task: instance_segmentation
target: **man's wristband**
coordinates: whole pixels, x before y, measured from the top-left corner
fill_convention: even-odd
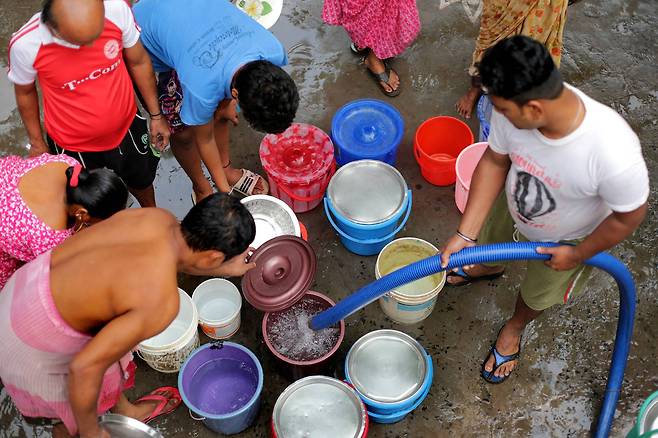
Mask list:
[[[162,112],[160,112],[153,114],[149,113],[150,118],[160,117],[163,116]]]
[[[477,243],[477,239],[474,239],[467,236],[462,233],[458,230],[456,232],[457,237],[458,236],[469,243],[473,243],[473,244]]]

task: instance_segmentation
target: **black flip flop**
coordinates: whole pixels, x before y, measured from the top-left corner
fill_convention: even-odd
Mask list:
[[[387,62],[384,60],[385,71],[381,73],[373,73],[366,65],[366,69],[376,82],[378,87],[386,96],[391,97],[395,97],[399,95],[401,90],[400,84],[398,88],[390,92],[386,91],[382,86],[380,82],[385,82],[388,86],[388,82],[390,79],[390,72],[394,70],[389,67]]]
[[[356,55],[358,56],[362,56],[367,54],[369,50],[369,48],[365,47],[366,48],[359,49],[354,42],[351,42],[350,47],[351,52]]]
[[[519,360],[522,342],[522,336],[520,337],[519,344],[519,349],[516,353],[508,355],[501,355],[496,348],[497,336],[491,348],[489,353],[482,364],[481,369],[481,375],[484,380],[492,384],[498,384],[502,383],[510,377],[512,372],[518,368],[516,366],[507,376],[497,377],[495,376],[495,372],[503,365],[514,360]],[[485,370],[485,366],[492,354],[495,360],[494,366],[491,372]],[[498,333],[499,336],[502,330],[502,326]]]
[[[466,273],[463,269],[463,267],[459,267],[456,272],[448,272],[447,276],[459,277],[464,279],[464,281],[458,284],[454,284],[446,282],[446,286],[447,285],[454,287],[459,287],[474,283],[475,282],[489,280],[497,279],[503,275],[505,271],[498,272],[493,274],[486,275],[474,277]]]

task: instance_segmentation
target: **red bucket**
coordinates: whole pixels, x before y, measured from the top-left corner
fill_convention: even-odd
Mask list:
[[[340,321],[337,327],[332,329],[335,333],[321,333],[317,334],[307,327],[311,316],[336,304],[331,299],[317,292],[308,291],[302,299],[289,308],[276,312],[269,312],[264,315],[262,322],[262,335],[269,350],[276,357],[283,372],[294,380],[311,375],[326,373],[332,362],[332,357],[338,350],[344,337],[345,331],[344,321]],[[297,354],[306,355],[310,351],[303,347],[305,342],[313,345],[311,350],[318,350],[316,355],[308,358],[295,356]],[[286,349],[288,342],[295,351]],[[299,327],[288,327],[290,321]],[[299,319],[304,312],[308,313]]]
[[[445,116],[437,116],[427,120],[420,125],[415,134],[414,145],[414,154],[421,169],[422,176],[433,185],[446,186],[455,183],[456,179],[455,165],[457,157],[462,150],[474,142],[474,137],[469,127],[464,122],[453,117]]]
[[[264,137],[260,145],[260,156],[263,167],[268,176],[271,195],[281,199],[297,213],[307,212],[318,206],[324,195],[327,186],[335,170],[334,147],[329,136],[320,129],[310,124],[293,123],[285,132],[278,134],[270,134]]]

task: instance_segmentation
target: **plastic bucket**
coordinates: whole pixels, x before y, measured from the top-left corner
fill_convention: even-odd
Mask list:
[[[438,295],[445,283],[446,278],[445,271],[417,280],[388,293],[379,299],[380,306],[386,315],[395,322],[406,324],[415,324],[427,318],[433,310]],[[435,246],[423,240],[416,238],[401,238],[393,241],[383,248],[378,257],[375,267],[375,275],[377,279],[417,261],[436,255],[439,251]]]
[[[367,438],[369,425],[368,414],[365,406],[354,389],[349,384],[333,378],[319,375],[305,378],[297,381],[285,389],[278,398],[273,409],[270,432],[273,438],[289,438],[313,436],[339,438]]]
[[[437,116],[427,120],[420,125],[415,134],[414,145],[414,155],[420,167],[422,176],[433,185],[444,186],[453,184],[456,179],[455,166],[456,158],[463,149],[474,142],[473,134],[468,126],[464,122],[453,117],[445,116]]]
[[[467,203],[470,187],[471,180],[476,167],[484,153],[488,147],[488,143],[484,142],[480,142],[471,145],[464,149],[459,155],[456,161],[456,174],[457,178],[455,188],[455,200],[457,207],[461,213],[463,213]]]
[[[140,343],[136,352],[151,368],[164,373],[171,373],[178,372],[180,368],[192,351],[199,346],[199,337],[197,329],[198,321],[198,313],[195,304],[186,292],[179,288],[179,311],[176,317],[168,327],[159,334]]]
[[[317,292],[308,291],[301,299],[290,307],[279,312],[266,312],[262,321],[262,335],[267,347],[276,358],[281,366],[282,371],[294,380],[317,374],[321,374],[327,371],[334,355],[339,348],[344,338],[345,332],[345,321],[340,321],[338,328],[338,335],[332,345],[322,346],[323,338],[312,337],[315,333],[302,318],[309,320],[313,315],[298,317],[294,319],[294,326],[287,330],[287,322],[282,318],[296,317],[289,312],[306,306],[304,301],[308,302],[310,307],[317,307],[317,313],[336,304],[331,299]],[[300,348],[304,343],[320,345],[319,349],[327,351],[318,357],[307,359],[298,356],[303,355]],[[284,351],[287,346],[281,341],[286,335],[295,341],[293,348],[299,351]]]
[[[645,400],[640,409],[636,423],[627,436],[627,438],[647,438],[651,436],[658,436],[658,391],[652,394]]]
[[[377,99],[359,99],[348,103],[340,108],[335,114],[332,120],[331,131],[331,136],[335,146],[336,158],[337,163],[341,166],[350,162],[365,159],[377,160],[393,165],[395,164],[398,148],[402,140],[404,132],[404,122],[400,113],[394,106]]]
[[[263,372],[260,362],[250,350],[236,343],[219,341],[197,348],[184,364],[178,377],[178,386],[182,399],[190,411],[191,417],[202,422],[211,430],[228,435],[241,432],[250,426],[257,416],[263,384]]]
[[[386,230],[393,228],[387,235],[380,236],[383,227],[368,228],[362,225],[341,220],[338,216],[335,216],[328,199],[325,198],[325,212],[330,223],[338,234],[343,245],[350,251],[358,255],[367,256],[378,254],[384,247],[392,241],[405,225],[409,218],[411,212],[412,200],[412,194],[410,189],[407,194],[406,208],[404,216],[401,221],[397,216],[396,223],[386,223]],[[379,237],[373,238],[360,238],[354,237],[349,233],[358,230],[366,233],[371,232]],[[344,227],[350,231],[344,231]]]
[[[216,339],[227,339],[237,332],[240,326],[241,319],[240,314],[242,303],[242,298],[240,292],[234,284],[225,279],[215,278],[204,281],[196,288],[192,296],[192,299],[197,307],[199,316],[199,323],[204,333],[211,338]]]
[[[350,349],[346,357],[344,366],[346,379],[355,389],[365,404],[373,421],[388,423],[399,421],[421,404],[429,392],[433,378],[433,364],[431,358],[420,344],[408,335],[394,330],[378,330],[362,336]]]
[[[491,115],[493,110],[493,106],[488,96],[484,94],[480,98],[477,105],[477,114],[479,121],[480,125],[479,132],[479,142],[487,142],[490,131],[490,123]]]
[[[334,147],[329,136],[320,129],[312,125],[307,124],[293,123],[286,131],[280,134],[270,134],[264,137],[260,145],[260,156],[263,167],[267,174],[270,186],[270,193],[287,204],[297,213],[305,212],[313,209],[321,202],[328,184],[335,170]]]

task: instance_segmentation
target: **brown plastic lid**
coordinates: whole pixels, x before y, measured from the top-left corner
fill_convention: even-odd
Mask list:
[[[313,283],[317,263],[315,254],[311,246],[306,242],[297,236],[283,235],[267,241],[256,250],[251,257],[250,261],[256,263],[256,267],[247,272],[242,280],[242,291],[247,301],[257,309],[268,312],[283,310],[295,304],[308,290]]]

